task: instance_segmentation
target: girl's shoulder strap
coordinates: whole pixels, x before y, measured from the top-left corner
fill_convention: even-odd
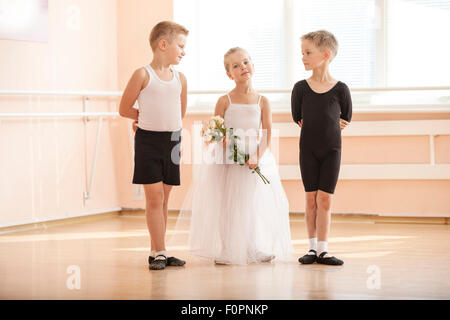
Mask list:
[[[229,95],[229,93],[227,93],[227,95],[229,102],[230,106],[232,104],[231,99]]]
[[[152,71],[152,70],[149,65],[145,65],[144,68],[147,72],[149,76],[150,76],[150,75]]]
[[[260,102],[261,102],[262,95],[259,95],[258,101],[257,105],[258,103],[258,106],[260,106]]]

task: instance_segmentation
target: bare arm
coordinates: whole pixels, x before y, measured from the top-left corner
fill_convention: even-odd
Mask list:
[[[262,124],[263,134],[261,142],[259,146],[259,156],[263,155],[267,148],[270,148],[271,142],[272,117],[271,109],[269,100],[266,97],[262,96],[261,101],[262,120]]]
[[[262,125],[263,133],[261,141],[258,148],[258,159],[262,156],[267,149],[270,148],[271,142],[272,117],[271,109],[269,100],[264,96],[262,96],[261,101],[261,109]]]
[[[129,81],[123,93],[120,103],[119,110],[119,114],[123,117],[129,118],[134,120],[138,120],[138,110],[134,109],[133,107],[137,99],[145,81],[146,81],[147,74],[143,68],[142,68],[135,71]]]
[[[227,107],[229,103],[227,97],[225,96],[223,96],[218,99],[218,100],[215,107],[214,116],[219,116],[222,118],[224,118],[224,114]],[[227,146],[228,141],[226,137],[224,137],[223,142],[223,147],[226,148]]]
[[[272,117],[270,104],[268,99],[262,95],[261,102],[261,113],[263,134],[256,153],[251,155],[247,163],[251,169],[257,168],[260,158],[269,147],[270,149],[271,141]]]
[[[180,71],[179,73],[182,86],[182,90],[180,98],[181,100],[181,114],[182,120],[184,117],[186,112],[187,106],[187,80],[185,76]]]
[[[217,115],[223,118],[224,118],[224,114],[227,106],[228,106],[228,101],[226,96],[223,96],[218,99],[218,100],[215,107],[214,116],[218,116]]]

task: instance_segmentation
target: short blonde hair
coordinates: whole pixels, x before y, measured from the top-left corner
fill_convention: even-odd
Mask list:
[[[228,66],[228,57],[232,54],[239,51],[245,52],[250,60],[251,60],[251,58],[247,51],[244,49],[240,47],[233,47],[226,52],[224,56],[224,65],[225,69],[227,72],[229,71]]]
[[[332,59],[337,55],[338,47],[338,43],[335,37],[331,32],[324,30],[317,30],[319,31],[310,32],[306,34],[301,37],[301,40],[309,40],[313,42],[316,47],[322,50],[324,49],[328,49],[332,52],[332,56],[331,59]]]
[[[158,42],[161,38],[165,38],[171,43],[177,34],[182,34],[186,36],[190,33],[186,28],[179,24],[169,21],[163,21],[155,25],[150,33],[149,40],[152,51],[156,50]]]

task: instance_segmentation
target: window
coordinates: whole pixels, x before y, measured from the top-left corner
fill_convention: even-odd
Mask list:
[[[189,82],[189,90],[231,90],[234,84],[226,75],[223,63],[223,55],[231,47],[240,46],[247,49],[255,65],[254,87],[258,90],[290,89],[296,82],[309,76],[311,72],[306,72],[301,61],[301,46],[300,37],[307,32],[323,29],[333,32],[339,43],[338,53],[330,67],[334,77],[345,82],[352,88],[426,86],[450,85],[449,77],[444,70],[450,70],[450,60],[447,56],[450,49],[450,42],[446,33],[450,28],[450,0],[347,0],[343,1],[325,0],[306,1],[294,0],[174,0],[174,20],[186,26],[190,31],[184,60],[178,68],[185,71]],[[211,104],[219,96],[201,95],[189,100],[195,104]],[[358,104],[374,104],[372,95],[363,94],[354,97]],[[269,100],[286,104],[289,97],[268,95]]]
[[[448,56],[450,49],[449,33],[450,27],[450,1],[426,0],[389,0],[387,4],[387,86],[399,87],[410,86],[435,86],[450,85],[450,77],[447,73],[450,69],[450,60]]]
[[[300,37],[308,32],[323,29],[332,32],[338,40],[339,45],[338,54],[329,66],[334,77],[343,81],[351,87],[370,87],[375,86],[375,63],[376,13],[375,1],[348,0],[344,1],[322,0],[320,1],[293,1],[294,39],[290,40],[295,43],[295,54],[297,58],[294,65],[295,79],[303,79],[309,77],[309,72],[305,71],[301,62]]]
[[[223,60],[224,55],[228,49],[238,46],[246,49],[255,63],[256,73],[254,79],[254,85],[260,89],[286,88],[283,82],[284,65],[283,56],[283,11],[282,2],[267,0],[229,0],[225,1],[209,0],[174,0],[175,14],[175,21],[182,24],[190,30],[187,42],[185,59],[180,66],[180,70],[185,69],[190,81],[190,90],[227,90],[232,88],[234,84],[226,75]]]

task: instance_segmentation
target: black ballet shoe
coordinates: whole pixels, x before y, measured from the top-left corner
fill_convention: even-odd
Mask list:
[[[298,261],[302,264],[312,264],[317,261],[317,252],[314,250],[312,249],[307,252],[312,252],[315,254],[313,255],[307,254],[299,258]]]
[[[328,253],[326,252],[322,252],[317,259],[317,263],[321,264],[330,265],[343,265],[344,263],[343,261],[333,256],[331,257],[324,258],[324,256]]]
[[[177,258],[172,256],[173,257],[168,257],[167,261],[167,265],[170,266],[181,266],[185,265],[186,262]]]
[[[160,270],[164,269],[167,265],[167,257],[163,255],[157,255],[150,264],[149,267],[150,270]],[[159,257],[163,257],[163,259],[155,259]]]
[[[186,262],[175,257],[168,257],[167,260],[167,266],[181,266],[185,265]],[[151,256],[149,256],[148,261],[148,262],[150,265],[155,258]]]

